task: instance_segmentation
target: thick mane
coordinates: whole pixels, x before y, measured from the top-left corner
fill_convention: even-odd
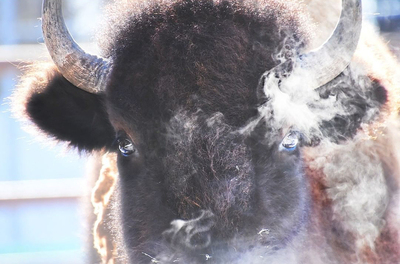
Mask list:
[[[309,14],[301,1],[297,0],[290,1],[278,0],[266,0],[256,1],[252,0],[236,1],[207,0],[197,1],[161,0],[142,1],[138,0],[116,0],[107,5],[104,9],[105,16],[102,24],[98,27],[102,29],[97,35],[97,40],[104,53],[105,57],[112,55],[116,43],[115,40],[121,37],[121,32],[124,31],[128,32],[134,29],[136,23],[157,16],[166,18],[167,12],[175,12],[174,8],[181,6],[193,6],[192,12],[203,6],[219,6],[222,12],[225,7],[228,14],[230,10],[239,13],[252,13],[253,18],[257,16],[264,21],[267,16],[275,17],[281,25],[290,24],[298,27],[292,27],[291,30],[307,39],[307,37],[312,36],[315,25],[309,23],[310,19]],[[187,17],[190,21],[193,18]],[[219,12],[215,10],[209,12]]]
[[[146,109],[145,117],[166,115],[166,119],[171,118],[168,114],[177,110],[176,106],[183,106],[195,112],[199,107],[204,110],[221,111],[230,122],[236,125],[240,125],[251,116],[255,114],[256,97],[254,91],[257,86],[261,74],[289,57],[296,56],[304,46],[309,36],[307,28],[303,28],[302,13],[297,5],[288,5],[278,1],[269,2],[264,6],[254,7],[248,3],[239,3],[203,1],[181,1],[169,3],[154,3],[139,16],[131,16],[129,23],[122,18],[122,27],[111,31],[113,36],[100,39],[111,39],[106,54],[113,57],[116,66],[113,71],[108,92],[111,101],[117,102],[124,113],[128,109]],[[124,98],[130,98],[128,103]],[[202,98],[201,102],[196,98]],[[112,93],[117,90],[117,94]]]

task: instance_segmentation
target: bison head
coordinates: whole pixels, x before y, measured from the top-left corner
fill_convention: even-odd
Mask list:
[[[36,72],[26,95],[26,113],[39,128],[55,138],[85,151],[103,150],[117,153],[118,179],[112,205],[111,235],[119,250],[126,255],[129,263],[145,263],[154,262],[169,263],[236,262],[240,263],[289,262],[282,252],[295,251],[294,256],[303,250],[311,233],[324,237],[323,226],[335,220],[331,210],[326,209],[318,218],[315,213],[324,197],[324,182],[316,183],[321,175],[308,168],[305,150],[318,148],[322,142],[339,145],[354,138],[361,125],[374,121],[387,101],[386,90],[378,81],[371,79],[355,63],[348,67],[358,42],[361,25],[361,0],[344,0],[342,15],[336,29],[328,41],[318,49],[306,53],[305,48],[311,35],[307,16],[297,4],[283,1],[156,1],[146,4],[122,3],[109,12],[114,23],[102,37],[103,57],[87,54],[73,41],[63,22],[60,0],[45,0],[43,7],[43,26],[45,42],[57,68],[48,69],[46,77],[39,78]],[[333,225],[328,233],[337,235],[332,242],[322,241],[331,247],[328,254],[335,255],[335,243],[344,237],[341,225]],[[324,208],[331,208],[327,201]]]

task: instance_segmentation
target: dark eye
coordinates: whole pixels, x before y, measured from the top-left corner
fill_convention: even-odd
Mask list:
[[[280,149],[288,151],[294,151],[297,147],[299,140],[299,133],[294,131],[292,131],[288,133],[282,141],[280,148]]]
[[[117,140],[119,147],[119,149],[122,155],[126,157],[131,155],[135,153],[136,151],[136,149],[134,145],[130,139],[126,138],[118,138]]]

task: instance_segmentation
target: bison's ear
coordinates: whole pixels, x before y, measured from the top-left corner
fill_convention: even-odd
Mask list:
[[[91,94],[79,89],[65,79],[58,71],[54,65],[36,65],[25,74],[17,90],[14,94],[12,100],[14,110],[31,120],[37,127],[48,135],[58,140],[69,142],[70,145],[82,150],[90,151],[95,149],[110,148],[114,138],[114,131],[109,121],[105,108],[103,95],[95,94]]]

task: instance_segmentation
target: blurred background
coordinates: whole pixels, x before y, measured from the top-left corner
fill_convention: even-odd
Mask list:
[[[41,0],[0,0],[0,153],[0,264],[11,264],[92,263],[85,253],[86,241],[90,235],[84,219],[90,192],[87,181],[84,177],[86,171],[87,157],[78,155],[73,151],[68,151],[62,146],[53,146],[40,142],[37,138],[21,129],[21,124],[12,118],[6,98],[10,96],[21,73],[19,69],[30,61],[47,60],[48,56],[42,38],[40,17],[41,11]],[[72,35],[85,49],[95,52],[96,48],[92,43],[96,25],[102,14],[102,8],[108,0],[69,0],[64,2],[64,17]],[[363,0],[364,8],[364,17],[372,22],[387,40],[388,44],[395,53],[400,54],[400,0]]]
[[[85,256],[85,240],[90,236],[84,221],[86,205],[82,201],[89,202],[84,198],[91,194],[84,176],[86,169],[87,157],[78,155],[73,151],[68,151],[62,146],[54,146],[40,142],[37,138],[21,129],[21,123],[12,118],[6,98],[10,96],[21,74],[19,69],[31,61],[48,59],[41,32],[41,0],[0,0],[0,148],[0,264],[47,263],[91,263]],[[96,48],[89,44],[93,39],[96,24],[101,15],[101,7],[105,5],[106,0],[69,0],[64,2],[64,16],[71,33],[78,42],[90,50]]]

